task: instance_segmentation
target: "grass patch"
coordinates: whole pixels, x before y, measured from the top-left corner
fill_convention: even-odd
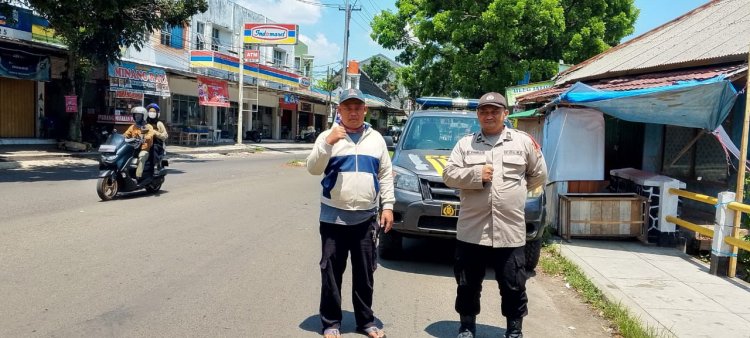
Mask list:
[[[301,167],[305,167],[306,165],[306,160],[296,159],[295,159],[288,161],[286,164],[290,166]]]
[[[539,266],[546,274],[557,276],[562,276],[565,280],[585,301],[598,311],[600,315],[613,323],[613,327],[616,332],[614,336],[620,336],[626,338],[654,338],[663,336],[654,328],[645,327],[634,317],[630,314],[624,306],[613,303],[606,299],[602,293],[581,271],[578,267],[571,263],[560,254],[559,245],[549,245],[542,248],[542,255],[540,259]]]

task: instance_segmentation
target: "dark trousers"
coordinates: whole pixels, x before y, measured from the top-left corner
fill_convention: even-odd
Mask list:
[[[501,314],[507,318],[512,319],[521,318],[527,314],[527,297],[525,284],[526,280],[524,247],[510,248],[495,248],[457,241],[454,272],[458,286],[455,309],[461,316],[474,316],[480,313],[480,300],[482,285],[487,265],[493,267],[502,298],[501,303]]]
[[[343,274],[346,268],[348,256],[351,252],[352,278],[352,300],[357,327],[362,329],[376,325],[372,306],[374,283],[373,276],[377,265],[376,252],[376,238],[379,227],[374,216],[372,219],[357,225],[341,225],[320,222],[320,230],[322,245],[322,256],[320,264],[322,283],[320,306],[320,317],[324,328],[339,328],[342,320],[341,303],[341,288]]]

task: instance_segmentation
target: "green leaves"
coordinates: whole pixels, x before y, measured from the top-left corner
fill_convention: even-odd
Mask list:
[[[402,82],[410,91],[410,95],[448,95],[456,93],[466,97],[477,97],[487,91],[503,91],[505,87],[514,85],[531,71],[531,81],[547,80],[556,74],[558,61],[563,58],[567,63],[577,63],[603,51],[615,44],[623,37],[631,33],[638,11],[631,0],[465,0],[452,1],[398,0],[396,13],[385,11],[374,17],[372,38],[385,48],[402,50],[397,60],[409,66],[400,71]]]

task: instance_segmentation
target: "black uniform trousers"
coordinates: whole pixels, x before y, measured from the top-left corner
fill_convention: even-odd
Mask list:
[[[527,307],[528,300],[526,292],[525,252],[524,247],[504,248],[496,248],[469,243],[457,240],[454,273],[458,285],[455,309],[461,316],[475,316],[480,313],[480,300],[482,285],[487,265],[493,267],[495,272],[495,278],[499,286],[501,297],[501,312],[504,317],[511,319],[518,319],[528,314]]]
[[[343,274],[346,268],[348,256],[351,252],[352,278],[352,300],[357,328],[362,329],[376,325],[372,307],[374,284],[373,276],[377,265],[376,242],[379,226],[374,216],[367,221],[357,225],[342,225],[320,222],[320,232],[322,243],[322,257],[320,263],[322,282],[320,305],[320,318],[324,328],[340,328],[342,318],[341,305],[341,288]]]

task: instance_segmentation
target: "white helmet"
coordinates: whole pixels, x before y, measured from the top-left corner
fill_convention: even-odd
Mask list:
[[[145,108],[141,106],[137,106],[131,109],[131,113],[136,124],[139,125],[143,125],[145,122],[147,112]]]

